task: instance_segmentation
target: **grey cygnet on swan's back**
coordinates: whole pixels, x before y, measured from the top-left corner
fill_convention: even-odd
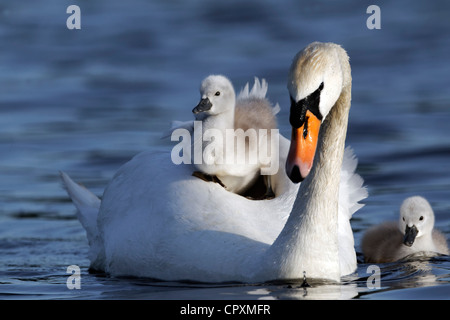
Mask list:
[[[226,137],[229,130],[242,130],[242,136],[250,129],[259,136],[251,142],[250,138],[244,140],[245,145],[241,153],[237,150],[238,146],[234,144],[234,138],[229,141],[215,138],[203,139],[202,146],[203,158],[206,150],[214,150],[214,153],[207,153],[206,159],[200,163],[194,163],[198,171],[195,175],[203,179],[204,175],[216,177],[228,191],[243,195],[256,181],[261,174],[265,176],[265,181],[267,185],[267,195],[273,193],[269,176],[260,169],[268,165],[262,160],[260,150],[271,150],[271,130],[277,128],[276,114],[279,110],[279,105],[273,106],[266,97],[268,85],[264,78],[261,83],[257,77],[255,83],[250,91],[248,83],[237,97],[233,86],[229,79],[221,75],[210,75],[203,80],[200,89],[201,101],[193,110],[196,120],[202,121],[203,136],[212,130],[222,133],[221,137]],[[269,163],[278,156],[276,150],[265,153],[270,155]],[[232,154],[229,162],[228,153]]]
[[[415,196],[405,199],[400,209],[400,216],[398,222],[386,222],[371,228],[364,235],[362,241],[362,249],[366,262],[377,263],[391,262],[399,260],[409,255],[419,252],[431,252],[443,254],[449,254],[447,242],[445,236],[440,232],[434,229],[434,213],[428,201],[422,197]]]

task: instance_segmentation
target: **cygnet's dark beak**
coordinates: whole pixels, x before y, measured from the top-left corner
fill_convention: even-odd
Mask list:
[[[414,224],[412,227],[406,226],[405,233],[403,241],[403,244],[409,247],[411,247],[413,244],[416,237],[418,233],[418,230]]]
[[[205,99],[201,99],[201,100],[197,106],[191,111],[195,114],[196,114],[210,110],[212,108],[212,104],[208,98],[203,98]]]

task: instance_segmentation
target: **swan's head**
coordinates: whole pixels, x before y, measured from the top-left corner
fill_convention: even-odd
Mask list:
[[[434,213],[428,201],[422,197],[418,196],[416,196],[405,199],[400,209],[399,228],[404,236],[403,243],[408,246],[412,246],[416,238],[418,238],[426,234],[431,234],[434,226]]]
[[[200,120],[212,115],[216,115],[228,112],[234,112],[235,102],[235,93],[231,82],[225,77],[221,75],[210,75],[202,81],[200,89],[201,100],[197,106],[192,111],[195,115],[196,119]]]
[[[312,167],[316,149],[320,126],[340,96],[342,89],[350,84],[351,80],[349,60],[347,53],[338,45],[331,43],[325,43],[313,42],[295,56],[290,69],[288,83],[288,88],[291,100],[290,119],[292,130],[291,146],[286,164],[286,171],[291,180],[296,183],[302,181],[309,173]]]

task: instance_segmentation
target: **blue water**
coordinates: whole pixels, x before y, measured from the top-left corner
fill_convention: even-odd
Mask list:
[[[344,278],[342,284],[315,283],[309,288],[299,288],[300,283],[238,284],[212,285],[153,281],[148,279],[112,278],[106,275],[89,273],[88,246],[84,231],[75,216],[75,209],[60,185],[58,170],[64,170],[99,196],[117,169],[138,152],[153,148],[170,148],[170,141],[159,140],[160,132],[166,129],[172,119],[187,120],[192,118],[191,110],[199,101],[198,84],[208,73],[226,74],[238,89],[257,76],[268,79],[270,101],[281,103],[280,132],[289,136],[289,98],[286,87],[287,70],[294,54],[312,41],[331,41],[344,45],[351,59],[353,82],[353,95],[347,142],[359,158],[358,171],[364,179],[370,194],[365,207],[355,214],[352,221],[357,253],[364,230],[384,220],[395,220],[403,198],[418,194],[427,198],[435,210],[437,227],[450,238],[450,62],[450,5],[448,1],[413,1],[377,2],[381,9],[381,30],[369,30],[366,26],[368,1],[214,1],[199,0],[193,1],[78,1],[81,11],[81,30],[68,30],[66,9],[73,1],[43,0],[39,1],[3,1],[0,5],[0,212],[0,298],[7,299],[332,299],[448,299],[450,295],[450,258],[446,256],[380,265],[381,280],[379,289],[368,288],[369,273],[360,253],[357,274]],[[81,290],[68,290],[66,267],[75,264],[81,267]]]

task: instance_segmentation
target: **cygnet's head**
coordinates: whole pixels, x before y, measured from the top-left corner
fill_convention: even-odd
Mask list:
[[[415,239],[427,234],[431,234],[434,226],[434,214],[429,202],[424,198],[419,196],[416,196],[405,199],[400,209],[399,228],[404,235],[403,243],[408,246],[412,246],[415,240]]]
[[[197,119],[200,120],[209,116],[221,114],[227,112],[234,112],[236,98],[232,83],[225,77],[221,75],[210,75],[202,81],[200,89],[201,100],[197,106],[192,111]]]

